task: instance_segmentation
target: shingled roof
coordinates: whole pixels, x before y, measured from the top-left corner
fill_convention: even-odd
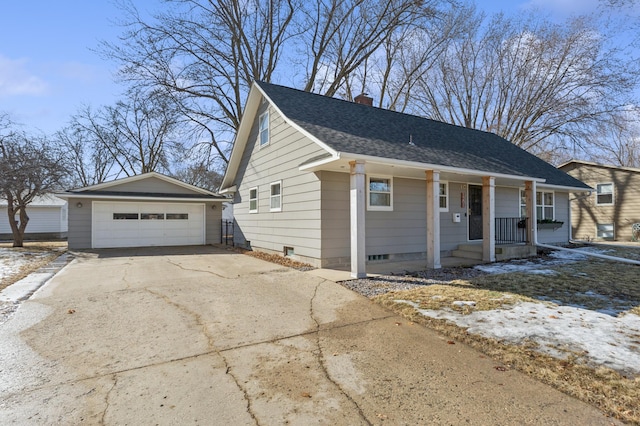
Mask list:
[[[433,120],[342,100],[263,82],[255,82],[263,92],[288,119],[337,152],[377,157],[386,159],[415,162],[506,175],[545,179],[548,185],[589,190],[587,185],[495,134],[453,125]]]

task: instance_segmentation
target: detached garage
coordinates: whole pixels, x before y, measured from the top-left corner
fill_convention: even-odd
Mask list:
[[[219,195],[158,173],[153,172],[56,194],[59,197],[68,200],[68,243],[70,249],[194,245],[202,245],[220,242],[220,226],[222,214],[222,203],[227,199]]]

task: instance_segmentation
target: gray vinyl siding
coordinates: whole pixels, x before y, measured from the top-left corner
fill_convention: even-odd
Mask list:
[[[321,209],[320,194],[321,186],[319,177],[312,173],[298,171],[300,164],[325,152],[316,144],[284,122],[274,109],[270,107],[270,141],[268,145],[260,147],[258,140],[258,118],[270,105],[262,104],[256,116],[236,176],[237,191],[234,200],[234,213],[236,221],[235,244],[244,245],[250,242],[250,247],[281,253],[284,247],[293,247],[295,254],[303,260],[318,264],[321,257]],[[271,183],[281,181],[282,210],[278,212],[270,212],[270,197]],[[249,190],[257,187],[258,197],[258,213],[249,213]]]
[[[418,253],[425,253],[426,247],[426,186],[425,181],[407,179],[393,178],[393,211],[367,211],[365,220],[366,226],[366,255],[373,255],[388,254],[399,255]]]
[[[569,241],[570,220],[569,215],[569,193],[565,192],[554,191],[554,220],[564,222],[562,226],[556,230],[550,229],[538,229],[538,242],[547,244],[554,243],[565,243]],[[547,191],[549,190],[538,188],[539,191]]]
[[[495,196],[495,218],[520,218],[520,188],[510,187],[496,187]]]
[[[179,185],[175,185],[171,183],[161,179],[153,177],[142,179],[131,182],[127,182],[111,186],[107,189],[110,191],[115,191],[139,193],[160,193],[183,194],[198,194],[198,193]]]
[[[68,222],[70,225],[68,228],[68,249],[82,249],[91,248],[92,215],[92,201],[88,199],[69,198],[68,203],[69,207],[68,212]],[[82,203],[82,207],[77,207],[78,203]]]
[[[572,234],[575,239],[597,239],[597,224],[614,224],[614,239],[620,241],[632,241],[632,227],[634,223],[640,223],[640,172],[612,167],[606,167],[578,163],[571,165],[571,169],[563,168],[567,173],[589,185],[594,189],[593,193],[585,198],[580,198],[572,203]],[[596,205],[596,195],[597,184],[613,182],[614,188],[614,205]]]

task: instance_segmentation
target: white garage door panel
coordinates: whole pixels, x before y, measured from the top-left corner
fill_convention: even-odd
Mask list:
[[[126,247],[185,245],[199,245],[205,243],[204,226],[204,204],[198,204],[111,202],[97,202],[93,203],[92,236],[92,247],[97,248]],[[138,219],[114,219],[114,213],[130,213],[138,215]],[[167,213],[187,214],[189,219],[166,219]],[[142,219],[146,214],[161,215],[165,219]]]

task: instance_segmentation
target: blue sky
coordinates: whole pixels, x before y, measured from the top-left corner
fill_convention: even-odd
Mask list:
[[[94,51],[101,40],[115,42],[122,29],[113,23],[121,17],[121,13],[112,0],[12,0],[3,3],[0,19],[0,111],[9,113],[29,131],[40,131],[49,134],[63,127],[71,116],[83,105],[99,106],[114,103],[123,88],[112,81],[116,65],[103,59]],[[559,19],[573,13],[581,13],[595,10],[598,0],[477,0],[478,9],[491,13],[501,10],[509,14],[527,7],[537,7]],[[141,11],[152,11],[161,6],[161,0],[132,0]]]

